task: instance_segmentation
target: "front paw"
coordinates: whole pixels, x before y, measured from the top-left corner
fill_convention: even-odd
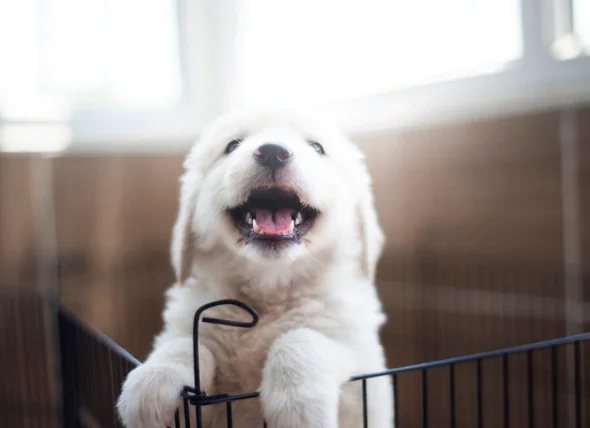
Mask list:
[[[341,383],[349,377],[351,370],[349,366],[354,358],[349,351],[317,332],[306,328],[300,328],[284,334],[274,342],[269,351],[263,373],[260,394],[263,413],[270,428],[306,428],[310,427],[333,428],[338,427],[338,408]]]
[[[191,368],[181,364],[147,363],[138,367],[129,373],[123,385],[121,394],[117,404],[117,409],[123,425],[128,428],[163,428],[167,426],[173,426],[175,412],[182,404],[181,392],[184,386],[193,384],[193,374]]]

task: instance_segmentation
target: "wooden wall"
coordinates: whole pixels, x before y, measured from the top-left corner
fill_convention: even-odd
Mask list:
[[[579,129],[579,142],[580,154],[579,173],[580,178],[579,182],[580,206],[580,219],[582,243],[582,258],[583,264],[587,269],[590,265],[590,109],[584,109],[579,114],[579,121],[581,125]],[[590,301],[590,286],[587,282],[583,288],[585,301]],[[590,331],[590,320],[586,321],[586,331]]]
[[[0,283],[7,287],[30,283],[35,279],[36,275],[35,251],[36,243],[32,188],[32,169],[35,161],[29,157],[0,157]]]
[[[414,305],[424,305],[415,295],[420,287],[401,287],[408,294],[400,297],[400,282],[413,281],[417,272],[429,270],[440,276],[445,269],[455,272],[457,283],[474,268],[490,270],[489,277],[508,270],[521,277],[529,272],[555,274],[560,285],[563,268],[562,203],[558,112],[548,112],[520,117],[504,118],[465,124],[440,126],[367,137],[359,141],[374,178],[377,207],[388,240],[378,276],[385,304],[397,317],[400,301],[413,299]],[[168,251],[171,228],[177,211],[178,182],[183,154],[173,155],[117,155],[56,157],[45,161],[51,162],[57,237],[64,299],[80,310],[89,320],[115,336],[123,334],[117,326],[126,318],[126,301],[134,302],[139,296],[129,297],[129,288],[140,287],[146,304],[149,334],[159,326],[158,308],[161,303],[161,292],[172,280]],[[0,284],[33,283],[37,281],[35,211],[33,185],[38,158],[13,156],[0,158]],[[585,255],[590,244],[590,231],[584,219],[590,218],[590,192],[585,190],[590,182],[590,155],[587,142],[590,138],[590,109],[579,111],[580,214]],[[519,292],[549,298],[563,298],[563,287],[550,284],[539,285],[524,278]],[[141,344],[125,343],[142,357],[150,344],[141,338]],[[499,277],[479,287],[498,290]],[[472,289],[474,280],[466,278],[471,284],[450,284],[455,289]],[[423,286],[425,293],[435,284],[429,283]],[[516,292],[508,287],[504,294]]]
[[[552,113],[404,132],[364,143],[370,168],[374,176],[379,213],[389,241],[385,257],[397,253],[406,254],[412,251],[427,251],[440,256],[455,258],[495,258],[511,260],[515,263],[560,263],[562,254],[561,229],[560,165],[557,115]]]
[[[565,280],[560,137],[560,112],[547,112],[538,114],[408,130],[362,138],[360,143],[374,178],[377,207],[388,240],[378,274],[379,291],[390,320],[382,333],[390,365],[403,365],[561,336],[568,333]],[[183,155],[123,155],[67,156],[44,159],[52,166],[51,181],[54,197],[62,301],[76,313],[142,359],[149,350],[153,335],[161,326],[162,293],[172,280],[168,251],[171,230],[177,211],[178,182]],[[39,209],[32,182],[39,184],[39,159],[25,156],[0,157],[0,284],[4,287],[40,283],[36,253],[40,230],[34,230]],[[577,157],[579,210],[583,270],[590,269],[590,108],[576,111],[579,153]],[[574,326],[579,330],[590,330],[590,288],[587,281],[582,284],[581,307],[585,321]]]

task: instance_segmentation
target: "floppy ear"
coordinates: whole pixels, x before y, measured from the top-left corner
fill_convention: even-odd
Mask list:
[[[196,239],[194,227],[196,200],[198,193],[200,178],[196,172],[187,169],[181,178],[181,182],[179,211],[172,235],[171,252],[172,265],[175,272],[177,282],[181,284],[185,282],[191,273],[191,269],[195,254]]]
[[[361,246],[361,267],[366,277],[370,282],[374,282],[378,262],[381,254],[385,239],[379,224],[374,202],[371,179],[365,168],[363,168],[364,179],[359,191],[357,210],[357,217]]]

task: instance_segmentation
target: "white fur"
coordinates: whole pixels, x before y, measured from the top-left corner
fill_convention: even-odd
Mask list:
[[[338,427],[362,427],[361,383],[346,381],[353,375],[385,369],[384,352],[379,341],[378,330],[385,321],[374,285],[375,270],[384,239],[374,209],[370,178],[363,161],[363,156],[349,140],[329,128],[294,115],[257,112],[231,113],[211,125],[188,155],[182,179],[180,209],[172,240],[172,260],[178,282],[167,293],[163,332],[156,338],[153,350],[144,364],[129,374],[117,405],[121,419],[128,428],[162,427],[172,423],[173,412],[180,404],[180,392],[184,384],[192,385],[192,320],[196,309],[207,302],[224,298],[235,298],[252,305],[260,315],[259,325],[249,330],[202,323],[200,329],[201,381],[206,394],[260,392],[260,398],[233,404],[234,425],[245,428],[262,426],[262,417],[267,420],[269,428]],[[303,243],[294,245],[277,255],[265,255],[250,245],[245,245],[226,213],[227,208],[243,202],[252,188],[267,184],[252,156],[254,150],[264,142],[280,142],[294,151],[294,160],[277,175],[277,180],[295,189],[303,200],[322,212]],[[377,378],[368,381],[369,425],[374,428],[392,427],[392,397],[389,378]],[[225,427],[224,405],[204,408],[205,427]],[[219,307],[206,312],[210,316],[245,320],[249,317],[234,307]],[[243,137],[241,145],[229,155],[223,155],[227,141]],[[319,156],[305,140],[314,139],[324,146],[327,155]]]

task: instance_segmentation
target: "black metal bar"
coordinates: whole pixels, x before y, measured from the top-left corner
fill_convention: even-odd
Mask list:
[[[483,387],[482,382],[483,384],[482,369],[482,359],[478,359],[476,362],[477,392],[477,424],[478,428],[483,428]]]
[[[30,320],[32,330],[39,332],[44,332],[47,334],[53,334],[51,326],[46,326],[44,318],[45,311],[49,311],[54,308],[50,308],[51,302],[47,299],[42,298],[36,299],[32,302],[33,307],[29,314],[31,315]],[[40,358],[36,359],[31,359],[28,368],[30,375],[27,380],[33,381],[30,398],[38,402],[42,402],[46,401],[44,392],[34,380],[41,379],[47,375],[46,367],[40,367],[40,364],[43,359]],[[46,341],[37,342],[34,335],[25,335],[25,342],[28,343],[28,349],[34,349],[35,345],[40,346],[39,353],[46,356]],[[53,319],[47,321],[53,322]],[[24,358],[27,358],[26,353]]]
[[[197,428],[201,428],[203,427],[202,416],[202,410],[200,405],[198,404],[195,405],[196,424]]]
[[[225,300],[214,301],[200,307],[195,313],[193,323],[193,358],[194,376],[195,388],[197,393],[201,393],[200,376],[199,355],[198,338],[199,323],[202,313],[213,307],[228,305],[235,306],[244,310],[252,316],[252,321],[248,322],[220,319],[208,317],[204,317],[202,321],[208,323],[229,326],[244,328],[250,328],[255,326],[258,321],[258,314],[251,306],[237,300],[231,299],[223,299]]]
[[[427,376],[427,370],[422,368],[422,428],[428,428],[428,390],[427,383],[428,385]]]
[[[394,404],[393,402],[394,410],[394,427],[399,427],[398,402],[398,376],[397,374],[393,374],[393,394]]]
[[[534,428],[535,424],[534,405],[534,380],[533,351],[529,350],[527,353],[527,367],[528,401],[528,414],[529,428]]]
[[[582,428],[582,373],[580,373],[580,342],[576,342],[574,345],[574,398],[575,406],[576,424],[576,428]]]
[[[553,428],[558,428],[559,422],[559,409],[558,398],[559,394],[558,381],[558,374],[557,351],[557,347],[551,347],[551,370],[552,374],[551,385],[552,409],[552,414]]]
[[[188,399],[184,398],[183,399],[184,419],[185,428],[191,428],[190,425],[190,414],[188,404]],[[198,425],[197,426],[196,428],[203,428]]]
[[[551,340],[494,351],[484,353],[480,353],[459,357],[407,366],[399,368],[385,370],[368,374],[358,375],[351,378],[352,381],[372,378],[396,373],[400,373],[438,367],[445,366],[451,364],[457,364],[478,359],[483,359],[501,357],[512,354],[525,352],[533,350],[544,349],[554,346],[560,346],[590,340],[590,333],[585,333],[564,338]]]
[[[89,325],[80,321],[73,313],[61,305],[59,311],[61,316],[69,323],[76,328],[84,331],[84,333],[113,351],[113,352],[132,364],[134,366],[139,366],[141,362],[126,350],[114,341]]]
[[[232,402],[227,402],[226,405],[226,414],[227,428],[231,428],[233,427],[232,412]]]
[[[363,426],[364,428],[368,428],[368,421],[367,400],[367,380],[363,378],[362,383],[362,390],[363,398],[362,396],[363,412]]]
[[[229,402],[239,401],[247,399],[255,398],[259,396],[259,392],[251,392],[253,393],[242,394],[230,396],[231,395],[224,394],[212,396],[198,397],[187,397],[190,404],[194,405],[205,406],[212,405]]]
[[[178,409],[175,413],[175,428],[181,428],[180,423],[180,417]]]
[[[242,309],[251,315],[253,321],[247,322],[207,317],[203,317],[202,321],[207,323],[244,328],[250,328],[255,326],[258,321],[258,314],[251,306],[234,299],[224,299],[211,302],[202,306],[196,311],[193,321],[193,362],[195,390],[197,402],[191,404],[195,404],[196,424],[198,428],[202,428],[202,412],[201,405],[207,401],[205,391],[201,390],[200,375],[199,352],[199,326],[203,312],[213,307],[229,305],[237,307]]]
[[[509,428],[510,424],[510,412],[509,389],[509,354],[504,354],[502,360],[503,382],[503,408],[504,424],[504,428]]]
[[[500,357],[502,359],[504,427],[508,428],[510,423],[510,397],[509,356],[515,353],[526,353],[527,367],[528,427],[534,427],[540,416],[535,414],[535,382],[534,351],[538,349],[551,348],[551,383],[552,427],[559,427],[559,395],[558,346],[574,344],[574,375],[575,427],[581,428],[583,424],[581,363],[582,353],[581,342],[590,339],[590,333],[496,351],[449,359],[356,376],[350,380],[362,380],[363,403],[363,427],[369,427],[368,396],[367,381],[371,378],[390,374],[393,378],[394,408],[396,428],[399,428],[399,405],[398,396],[399,374],[410,371],[421,371],[422,410],[422,427],[429,427],[428,369],[449,365],[451,417],[450,426],[456,428],[457,423],[456,380],[455,366],[461,362],[476,360],[477,380],[477,426],[481,428],[487,415],[484,406],[484,358]],[[68,355],[72,355],[67,368],[73,371],[75,391],[79,394],[73,398],[76,407],[85,405],[88,410],[99,413],[93,416],[109,417],[105,395],[95,389],[112,386],[108,384],[93,384],[91,377],[98,378],[103,372],[116,370],[123,375],[140,362],[109,339],[87,327],[73,317],[64,317],[65,333],[73,338],[68,344]],[[183,396],[183,406],[186,428],[191,428],[190,415],[193,405],[197,414],[197,428],[202,428],[201,412],[202,406],[225,403],[228,427],[233,427],[232,402],[260,396],[258,392],[244,394],[233,396],[222,394],[208,396],[200,388],[198,368],[198,345],[195,340],[194,346],[195,378],[195,388],[185,388],[187,394]],[[195,316],[195,338],[198,338],[198,325],[200,321],[224,325],[243,327],[250,327],[256,324],[257,316],[252,314],[252,321],[248,323],[214,318],[200,317],[204,310],[222,304],[233,304],[245,309],[240,302],[226,301],[213,302],[201,308]],[[106,348],[123,363],[112,367],[99,359]],[[182,424],[179,412],[175,412],[174,420],[177,428]],[[74,361],[85,361],[89,363],[86,368],[73,365]],[[63,327],[60,322],[60,334]]]
[[[76,337],[71,326],[60,312],[59,318],[60,354],[61,354],[62,386],[62,423],[65,428],[74,428],[78,426],[77,415],[79,405],[76,381],[78,360],[74,354],[78,344]]]
[[[451,364],[449,367],[450,397],[450,424],[451,428],[456,428],[456,414],[455,391],[455,365]]]

